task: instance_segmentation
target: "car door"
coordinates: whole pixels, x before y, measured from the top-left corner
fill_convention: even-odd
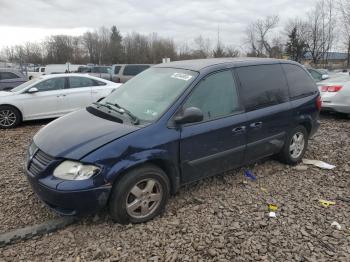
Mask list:
[[[22,108],[23,114],[26,119],[37,119],[55,117],[62,115],[62,102],[61,97],[63,94],[66,81],[64,77],[57,77],[44,80],[32,86],[31,88],[37,88],[37,92],[31,93],[27,91],[19,95],[18,99],[20,104]]]
[[[245,162],[250,162],[263,157],[271,155],[280,151],[284,143],[286,136],[291,125],[291,106],[289,101],[288,88],[283,70],[279,64],[272,64],[268,65],[259,65],[242,67],[235,69],[237,75],[240,83],[240,92],[246,112],[248,124],[247,125],[247,149]]]
[[[92,96],[92,87],[96,85],[94,80],[90,78],[81,76],[69,76],[68,79],[68,84],[66,92],[65,101],[66,106],[65,111],[70,112],[78,110],[87,106],[93,102],[95,102]]]
[[[241,164],[243,160],[246,146],[246,117],[242,110],[238,96],[237,88],[231,70],[227,70],[211,74],[200,81],[188,98],[182,107],[182,109],[190,107],[198,107],[204,114],[203,122],[188,124],[181,126],[180,145],[180,160],[184,183],[194,181],[204,177],[222,172],[233,168]]]

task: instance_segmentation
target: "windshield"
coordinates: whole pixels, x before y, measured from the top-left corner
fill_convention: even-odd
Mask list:
[[[26,82],[12,89],[11,88],[11,92],[16,92],[21,91],[26,88],[30,85],[38,81],[39,80],[41,79],[39,78],[35,78],[37,79],[33,79]]]
[[[150,68],[136,76],[118,88],[110,95],[100,102],[102,104],[116,104],[120,107],[127,109],[131,113],[139,119],[145,121],[154,121],[161,116],[164,112],[185,89],[195,78],[199,74],[193,71],[171,68]]]

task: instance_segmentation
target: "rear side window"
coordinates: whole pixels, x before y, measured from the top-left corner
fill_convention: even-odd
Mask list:
[[[123,74],[126,75],[130,76],[134,76],[149,68],[151,66],[147,65],[126,65],[124,69],[124,70]]]
[[[119,73],[121,66],[115,66],[114,70],[114,74],[119,74]]]
[[[283,64],[282,66],[285,72],[289,87],[290,95],[292,99],[295,98],[306,96],[315,93],[317,90],[316,85],[313,79],[307,74],[305,70],[300,67],[296,65],[290,64]]]
[[[69,83],[70,88],[75,88],[86,87],[95,86],[95,81],[91,79],[84,77],[69,77]]]
[[[1,80],[10,79],[15,79],[20,77],[15,74],[11,72],[0,72],[0,78]]]
[[[101,86],[108,85],[106,83],[101,81],[95,80],[94,79],[95,84],[93,85],[97,86]]]
[[[246,110],[246,111],[250,111],[261,108],[281,103],[288,101],[288,88],[284,74],[282,68],[278,63],[273,65],[262,65],[243,67],[236,69],[241,85],[241,94]]]
[[[214,119],[230,115],[236,111],[238,111],[240,107],[235,83],[233,79],[232,71],[225,71],[212,74],[203,79],[196,87],[182,108],[195,107],[200,108],[203,113],[203,121]]]
[[[322,74],[317,72],[317,71],[311,69],[309,70],[308,70],[311,75],[312,76],[314,80],[318,81],[322,80]]]

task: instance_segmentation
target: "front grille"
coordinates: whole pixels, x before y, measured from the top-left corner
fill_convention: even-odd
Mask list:
[[[34,155],[30,161],[28,167],[29,172],[33,175],[36,176],[40,175],[49,165],[53,160],[54,162],[54,158],[48,155],[39,149],[34,153]]]

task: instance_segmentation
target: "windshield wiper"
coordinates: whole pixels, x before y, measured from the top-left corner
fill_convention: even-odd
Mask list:
[[[125,113],[133,120],[133,124],[137,125],[138,124],[140,123],[140,119],[135,115],[131,112],[125,108],[120,106],[119,104],[115,103],[106,102],[105,104],[101,104],[99,105],[103,105],[107,107],[113,106],[117,108],[118,109],[117,112],[121,113]]]

